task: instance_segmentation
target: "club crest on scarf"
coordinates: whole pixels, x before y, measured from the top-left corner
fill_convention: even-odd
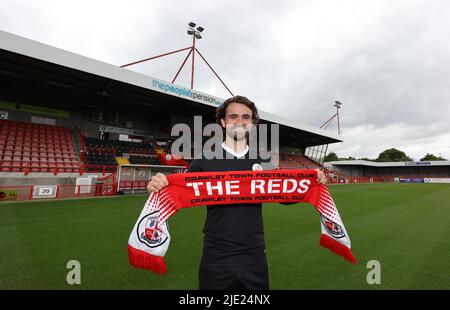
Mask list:
[[[139,222],[137,226],[137,236],[139,241],[152,248],[158,247],[164,244],[168,240],[168,236],[165,232],[167,227],[162,227],[167,225],[167,222],[159,223],[159,211],[155,211],[151,213],[144,216]]]
[[[345,237],[345,233],[342,227],[334,222],[330,220],[326,217],[322,215],[321,216],[321,221],[327,232],[335,238],[341,238]]]

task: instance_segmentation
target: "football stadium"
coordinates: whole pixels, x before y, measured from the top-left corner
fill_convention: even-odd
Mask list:
[[[146,186],[150,177],[159,172],[170,174],[185,171],[193,159],[170,154],[170,146],[176,137],[171,135],[171,127],[181,122],[194,129],[194,116],[201,116],[204,124],[215,122],[215,111],[224,99],[47,45],[0,30],[0,245],[0,289],[197,289],[206,208],[186,208],[170,218],[171,247],[165,256],[168,274],[160,275],[130,266],[127,253],[127,242],[132,228],[148,197]],[[424,162],[374,163],[362,161],[342,161],[323,164],[329,144],[344,142],[341,135],[260,110],[261,123],[279,125],[278,169],[322,169],[327,175],[330,191],[349,232],[357,265],[351,264],[319,245],[318,217],[315,209],[306,203],[287,205],[267,203],[263,206],[265,237],[271,289],[448,289],[450,285],[450,224],[450,161]],[[81,265],[80,282],[74,285],[66,281],[74,260]],[[378,266],[377,281],[371,281],[374,266]]]

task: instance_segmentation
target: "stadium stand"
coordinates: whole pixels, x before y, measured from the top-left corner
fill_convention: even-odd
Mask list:
[[[163,83],[156,79],[82,56],[12,34],[0,30],[0,40],[3,44],[0,53],[1,62],[7,65],[7,70],[0,71],[4,90],[0,97],[1,108],[0,117],[9,121],[2,121],[0,128],[0,172],[2,176],[0,185],[26,186],[26,198],[31,200],[38,190],[35,186],[56,186],[55,197],[69,197],[89,194],[83,189],[92,186],[97,194],[113,193],[116,174],[123,167],[117,164],[117,157],[128,158],[131,164],[161,164],[157,167],[142,168],[137,176],[143,178],[128,180],[120,178],[120,182],[141,182],[139,186],[145,190],[145,179],[155,172],[170,173],[183,170],[191,161],[170,154],[171,128],[174,123],[190,123],[194,115],[202,115],[206,123],[214,122],[216,106],[209,101],[222,102],[221,98],[208,95],[201,100],[194,100],[189,96],[160,91]],[[305,147],[330,144],[343,141],[340,136],[287,119],[260,110],[261,120],[267,124],[280,124],[280,137],[282,144],[299,154],[305,154]],[[286,164],[296,168],[311,165],[295,158],[285,158]],[[47,125],[21,124],[16,122],[36,122],[36,118]],[[132,142],[144,137],[153,144]],[[11,195],[17,191],[18,196],[23,189],[7,189]],[[131,141],[120,141],[121,135],[126,135]],[[84,184],[89,178],[95,180],[90,186]],[[128,167],[123,166],[124,172],[138,167]],[[157,147],[163,147],[162,153],[158,153]],[[144,177],[142,171],[147,173]]]
[[[0,120],[0,150],[1,166],[0,168],[2,172],[51,172],[56,169],[60,172],[77,172],[80,168],[79,160],[70,128],[47,125],[19,122],[4,120]]]
[[[114,171],[118,163],[119,164],[145,164],[158,165],[159,163],[153,152],[153,146],[149,143],[143,143],[114,140],[102,140],[90,137],[83,137],[84,152],[84,157],[88,171],[95,171],[99,170]],[[129,158],[124,157],[124,154],[127,154]]]
[[[142,143],[125,141],[113,140],[102,140],[95,138],[88,137],[84,137],[84,142],[86,147],[97,148],[114,149],[116,154],[121,157],[123,153],[149,152],[151,152],[154,150],[152,145],[149,143]]]
[[[126,165],[130,164],[130,162],[128,158],[122,157],[116,157],[116,161],[118,165]]]
[[[283,156],[280,156],[279,167],[281,169],[300,169],[305,168],[299,164],[300,163],[295,162],[290,159]]]
[[[282,169],[314,169],[318,168],[322,169],[323,167],[319,164],[303,155],[299,155],[280,153],[279,159],[280,157],[279,168]]]
[[[156,156],[157,155],[131,155],[129,159],[129,162],[132,164],[143,164],[154,165],[158,165],[160,164]]]
[[[113,154],[101,153],[94,153],[87,151],[85,155],[86,155],[86,160],[89,165],[117,165],[116,160],[114,155]]]

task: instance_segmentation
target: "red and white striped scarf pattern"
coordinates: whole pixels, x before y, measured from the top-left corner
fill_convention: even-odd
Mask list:
[[[326,186],[317,183],[317,170],[272,170],[270,171],[244,171],[189,173],[174,174],[166,177],[170,184],[157,193],[151,193],[130,235],[128,243],[128,252],[130,264],[137,268],[143,268],[158,273],[165,273],[167,269],[164,260],[170,241],[170,236],[167,224],[167,219],[182,208],[210,205],[234,205],[242,203],[289,202],[306,202],[312,204],[320,214],[321,232],[320,244],[349,261],[356,264],[356,260],[351,251],[351,242],[335,204]]]

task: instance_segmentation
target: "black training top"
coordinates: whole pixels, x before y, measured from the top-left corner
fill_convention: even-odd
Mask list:
[[[207,214],[203,232],[205,234],[202,261],[204,263],[210,263],[227,266],[244,265],[251,265],[265,260],[265,249],[263,221],[261,204],[239,204],[235,205],[223,205],[207,206]],[[223,154],[223,159],[205,159],[204,155],[202,159],[193,160],[187,172],[235,171],[242,170],[257,170],[262,168],[267,170],[276,168],[270,162],[259,159],[249,159],[249,151],[242,157],[238,158],[222,148]]]

